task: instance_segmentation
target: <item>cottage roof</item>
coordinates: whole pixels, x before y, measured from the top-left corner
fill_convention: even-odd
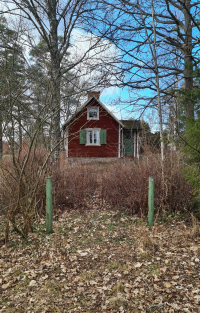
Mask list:
[[[134,130],[142,130],[141,121],[139,120],[121,120],[120,122],[122,123],[125,129]]]
[[[98,102],[100,106],[101,105],[117,122],[118,123],[123,127],[125,126],[123,125],[122,121],[118,120],[114,114],[98,99],[94,96],[93,96],[85,102],[69,119],[63,124],[62,128],[65,128],[66,125],[76,117],[78,113],[82,111],[84,108],[85,107],[87,106],[90,101],[92,105],[93,102]]]

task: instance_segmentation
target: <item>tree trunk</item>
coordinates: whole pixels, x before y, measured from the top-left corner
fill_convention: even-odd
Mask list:
[[[162,112],[161,103],[160,90],[159,73],[157,61],[156,44],[156,32],[154,18],[154,13],[153,0],[151,0],[152,19],[152,23],[154,36],[153,47],[153,54],[152,54],[154,61],[155,68],[156,84],[157,93],[158,105],[159,126],[161,145],[161,151],[162,169],[162,177],[164,173],[164,159],[165,159],[164,154],[164,150],[163,131],[163,127]]]
[[[58,25],[56,15],[56,8],[57,2],[54,0],[51,3],[51,10],[49,15],[50,27],[50,37],[51,47],[50,51],[51,55],[51,88],[52,98],[53,120],[53,126],[51,142],[52,144],[52,149],[54,149],[54,161],[58,159],[60,151],[61,132],[60,131],[60,82],[61,76],[60,63],[60,55],[58,47],[58,34],[57,36],[58,29]]]
[[[57,58],[55,57],[54,59],[53,57],[51,61],[52,65],[52,99],[53,117],[53,121],[52,138],[51,143],[52,141],[52,147],[54,150],[54,159],[57,160],[59,156],[60,152],[60,142],[61,138],[60,125],[60,65]]]
[[[185,7],[183,10],[184,15],[185,19],[185,30],[184,28],[185,34],[185,39],[184,60],[184,69],[185,89],[186,93],[185,106],[185,113],[186,119],[190,118],[194,118],[194,102],[192,98],[193,82],[193,69],[192,48],[192,27],[191,18],[189,13],[191,10],[191,0],[186,0],[185,3]]]
[[[164,161],[165,159],[164,154],[164,150],[163,131],[162,110],[161,105],[160,89],[159,74],[158,64],[157,60],[156,45],[156,31],[154,19],[154,13],[153,0],[151,0],[152,21],[153,35],[153,43],[151,43],[149,38],[150,38],[148,34],[147,29],[141,8],[139,2],[139,0],[137,0],[137,2],[140,13],[144,26],[146,36],[154,63],[154,70],[156,82],[156,86],[158,105],[159,127],[160,136],[161,144],[161,151],[162,171],[162,177],[164,173]]]

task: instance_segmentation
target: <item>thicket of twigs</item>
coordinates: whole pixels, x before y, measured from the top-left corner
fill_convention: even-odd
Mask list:
[[[30,155],[25,166],[24,165],[27,154],[27,152],[22,152],[18,157],[14,156],[14,159],[11,155],[7,155],[1,160],[0,169],[0,178],[1,176],[0,185],[1,203],[1,207],[2,211],[8,212],[7,208],[14,207],[18,203],[17,211],[27,208],[27,203],[33,202],[33,206],[39,208],[44,200],[45,190],[45,178],[49,170],[49,162],[44,166],[44,170],[42,170],[42,174],[40,178],[40,171],[45,163],[46,157],[46,151],[43,149],[36,149],[30,153]],[[36,195],[33,193],[35,188],[35,184],[39,179],[38,189],[37,187]],[[31,199],[33,195],[35,199]]]
[[[171,212],[178,211],[189,211],[193,208],[194,202],[191,187],[185,179],[182,171],[183,165],[180,161],[179,153],[170,153],[166,157],[164,175],[162,173],[160,156],[156,154],[142,157],[139,161],[135,160],[122,160],[107,164],[96,163],[88,164],[76,164],[72,166],[67,166],[58,168],[52,173],[55,191],[55,205],[63,209],[71,207],[79,209],[87,208],[91,197],[95,191],[99,198],[99,210],[103,202],[107,202],[110,206],[127,210],[132,214],[140,214],[147,215],[148,209],[148,182],[149,176],[155,177],[155,207],[161,211],[163,210]]]
[[[159,155],[151,155],[143,157],[140,161],[114,164],[110,167],[108,172],[104,176],[103,181],[104,199],[113,205],[124,209],[128,209],[131,213],[139,213],[147,216],[148,208],[148,180],[150,176],[155,177],[155,207],[161,211],[163,210],[171,212],[177,211],[184,211],[191,210],[193,206],[192,190],[190,186],[184,178],[182,170],[183,166],[179,159],[179,154],[174,153],[166,156],[164,175],[162,175],[162,169]]]
[[[60,210],[71,209],[84,209],[88,207],[88,202],[91,197],[93,197],[94,192],[99,189],[98,177],[99,175],[98,166],[94,166],[89,164],[67,164],[65,158],[63,160],[62,156],[61,165],[53,165],[52,176],[53,187],[54,205],[55,209]]]
[[[45,150],[43,148],[39,149],[34,149],[6,156],[1,160],[0,167],[0,192],[1,196],[0,205],[0,213],[6,216],[5,240],[7,240],[9,231],[9,225],[12,225],[15,231],[22,235],[22,237],[27,238],[28,233],[32,230],[32,225],[37,215],[43,211],[43,207],[45,207],[45,177],[49,174],[50,163]]]
[[[130,212],[130,214],[138,214],[147,215],[148,209],[148,180],[149,176],[155,177],[155,206],[160,212],[165,211],[172,212],[177,211],[190,211],[194,204],[191,187],[184,178],[182,170],[183,166],[179,157],[179,153],[171,152],[166,156],[164,176],[162,174],[161,163],[159,155],[150,155],[141,157],[140,161],[134,160],[122,160],[107,164],[98,163],[84,164],[67,164],[66,160],[62,158],[60,164],[50,165],[48,162],[40,178],[41,168],[47,155],[42,150],[38,150],[26,165],[20,187],[19,186],[20,177],[21,173],[13,163],[12,158],[8,157],[2,161],[1,170],[0,192],[1,196],[1,213],[5,214],[16,230],[26,237],[32,226],[31,226],[36,217],[45,213],[45,180],[46,176],[52,175],[53,181],[53,197],[54,215],[58,215],[61,210],[68,210],[72,208],[78,210],[82,210],[91,208],[94,197],[99,199],[97,209],[101,209],[102,204],[105,202],[112,207],[116,207]],[[34,193],[35,183],[31,186],[30,181],[35,182],[39,180],[38,189]],[[23,154],[19,162],[23,163]],[[21,220],[19,228],[18,219]]]

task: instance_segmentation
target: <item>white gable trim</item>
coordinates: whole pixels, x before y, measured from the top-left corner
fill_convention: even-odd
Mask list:
[[[118,133],[119,131],[118,136],[118,158],[120,158],[121,142],[121,136],[120,138],[121,132],[121,128],[119,123],[119,128]]]
[[[93,97],[87,100],[75,113],[76,114],[74,114],[63,124],[62,128],[63,128],[72,120],[73,120],[78,113],[82,111],[84,107],[86,107],[88,103],[92,100],[94,101],[95,99],[107,112],[107,113],[111,115],[115,121],[123,127],[125,126],[116,118],[116,117],[101,101],[94,96]]]

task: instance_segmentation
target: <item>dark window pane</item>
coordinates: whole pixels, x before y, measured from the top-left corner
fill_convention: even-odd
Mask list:
[[[94,130],[94,144],[99,144],[99,130]]]
[[[92,141],[92,131],[89,132],[90,139],[89,143],[90,141],[90,144],[94,143]]]
[[[87,144],[92,144],[92,131],[87,131]]]
[[[89,109],[89,118],[97,118],[97,109],[96,108],[92,109],[93,108]]]

